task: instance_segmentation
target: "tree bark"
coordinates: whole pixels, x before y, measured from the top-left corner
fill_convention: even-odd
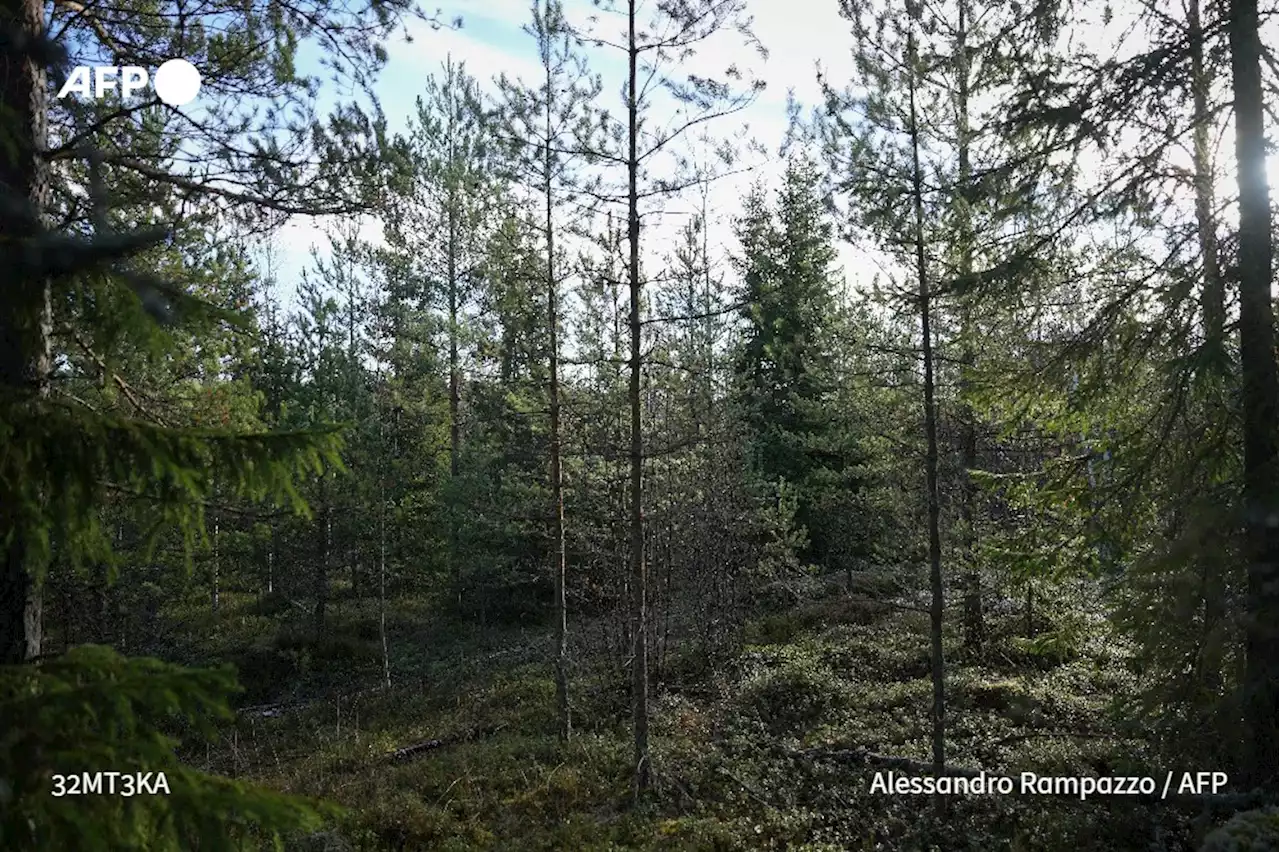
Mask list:
[[[49,170],[41,154],[47,145],[46,69],[30,59],[10,52],[0,58],[0,108],[10,146],[0,155],[0,189],[11,203],[27,203],[43,218],[49,202]],[[47,279],[13,276],[13,263],[4,263],[4,294],[0,317],[0,390],[6,405],[23,404],[27,399],[47,397],[52,364],[51,347],[52,320],[50,283]],[[41,653],[43,601],[39,573],[29,542],[34,531],[17,495],[0,495],[0,539],[9,538],[0,569],[0,664],[17,664],[37,658]],[[0,7],[0,25],[15,35],[21,33],[32,39],[44,35],[43,4],[37,0],[4,0]],[[13,221],[6,227],[7,245],[33,235],[33,228]]]
[[[632,620],[632,682],[634,753],[634,791],[637,799],[650,788],[651,772],[648,736],[648,621],[647,604],[648,582],[644,545],[644,526],[642,477],[643,451],[641,425],[641,337],[640,224],[638,190],[639,157],[638,150],[638,50],[636,25],[636,0],[628,1],[628,159],[629,310],[630,354],[628,395],[630,414],[630,549]]]
[[[267,567],[266,588],[266,594],[271,594],[274,590],[274,575],[275,561],[277,546],[277,529],[274,517],[270,523],[268,549]]]
[[[212,548],[210,572],[210,593],[211,613],[216,616],[220,609],[220,571],[218,543],[220,527],[219,521],[215,520],[212,541]]]
[[[912,157],[912,191],[915,225],[915,256],[918,281],[924,382],[924,414],[926,438],[926,480],[930,569],[931,675],[933,691],[932,714],[932,755],[936,775],[941,775],[945,768],[945,710],[943,640],[944,595],[941,563],[940,510],[938,487],[938,452],[931,327],[931,300],[927,272],[924,237],[923,177],[919,154],[920,138],[916,105],[916,70],[917,60],[914,33],[908,36],[908,87]],[[945,807],[945,800],[940,796],[936,801],[939,810]]]
[[[1198,237],[1202,266],[1201,310],[1205,352],[1209,367],[1207,378],[1211,384],[1210,404],[1215,403],[1220,386],[1218,382],[1226,365],[1225,328],[1225,288],[1219,265],[1214,185],[1216,178],[1210,143],[1209,91],[1210,79],[1204,65],[1204,39],[1200,0],[1188,0],[1188,35],[1191,57],[1191,86],[1196,124],[1193,131],[1193,176]],[[1226,619],[1225,576],[1217,559],[1207,558],[1203,573],[1203,643],[1206,648],[1212,644],[1212,635]],[[1221,682],[1222,674],[1218,660],[1207,660],[1203,672],[1205,684],[1215,691]],[[1215,416],[1211,410],[1206,416]]]
[[[455,187],[450,186],[448,197],[448,228],[447,263],[449,362],[450,468],[450,482],[455,491],[449,509],[449,558],[459,610],[463,602],[463,590],[461,564],[458,544],[457,489],[460,467],[460,389],[458,323],[459,304],[457,258],[457,244],[458,230]]]
[[[977,463],[975,410],[968,403],[969,373],[974,366],[972,317],[967,296],[962,296],[960,333],[963,341],[960,390],[961,400],[961,496],[962,548],[965,567],[963,608],[964,642],[966,647],[975,651],[981,648],[984,632],[980,573],[977,564],[977,544],[975,506],[976,489],[971,472]],[[968,56],[968,1],[959,0],[957,36],[957,124],[958,174],[961,235],[960,275],[967,280],[972,273],[974,262],[974,243],[972,217],[972,170],[970,152],[971,133],[969,117],[970,67]]]
[[[386,512],[387,507],[386,474],[388,466],[385,421],[384,417],[380,411],[378,417],[380,437],[379,446],[379,567],[379,636],[382,652],[384,686],[390,690],[392,684],[386,621],[386,569],[387,547]]]
[[[318,640],[323,634],[326,618],[326,609],[329,595],[328,582],[328,569],[330,553],[331,509],[327,485],[327,473],[321,479],[321,510],[318,518],[317,541],[318,549],[314,574],[316,599],[313,620],[315,635]]]
[[[1266,134],[1257,0],[1230,0],[1229,38],[1235,113],[1235,145],[1239,202],[1239,322],[1243,412],[1244,476],[1243,487],[1244,553],[1247,564],[1245,607],[1244,780],[1251,785],[1273,789],[1277,780],[1277,601],[1277,467],[1277,378],[1276,335],[1271,294],[1272,274],[1272,227],[1266,157]]]
[[[558,282],[556,276],[554,229],[552,129],[554,80],[549,50],[543,66],[546,73],[545,138],[543,169],[545,207],[547,320],[548,328],[548,377],[550,473],[552,496],[553,574],[556,702],[560,740],[567,741],[571,735],[571,722],[568,688],[566,569],[567,565],[561,446],[558,340]],[[545,4],[544,21],[551,21],[551,5],[549,1]]]

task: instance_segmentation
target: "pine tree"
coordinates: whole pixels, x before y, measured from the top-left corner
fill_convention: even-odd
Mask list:
[[[1278,510],[1277,453],[1277,360],[1275,311],[1272,293],[1275,242],[1266,166],[1266,127],[1264,118],[1263,53],[1257,0],[1233,0],[1229,7],[1228,33],[1235,105],[1236,162],[1240,215],[1238,238],[1240,363],[1244,433],[1242,500],[1246,571],[1244,707],[1246,738],[1245,783],[1268,790],[1274,788],[1278,777],[1277,752],[1280,748],[1275,710],[1280,694],[1277,679]]]
[[[764,84],[743,81],[740,69],[730,67],[723,80],[693,76],[680,79],[675,64],[696,54],[698,46],[714,35],[734,26],[754,44],[741,0],[700,0],[657,6],[647,27],[636,0],[628,0],[625,8],[626,32],[620,44],[596,34],[587,34],[586,41],[620,51],[628,58],[624,98],[625,122],[602,122],[608,133],[606,138],[585,140],[588,157],[609,162],[626,171],[625,190],[592,192],[598,200],[626,205],[628,250],[626,279],[629,296],[628,329],[629,486],[628,499],[632,651],[631,659],[634,753],[634,790],[638,799],[649,789],[652,778],[649,744],[649,578],[645,550],[645,515],[643,477],[645,454],[642,415],[643,333],[642,305],[645,281],[642,275],[641,215],[650,204],[708,179],[706,175],[689,176],[676,160],[677,172],[646,187],[641,174],[659,155],[668,154],[672,143],[686,135],[691,128],[739,112],[752,102]],[[649,129],[643,123],[652,109],[655,88],[662,88],[674,100],[677,116],[670,125]]]
[[[462,499],[470,517],[461,540],[464,554],[473,571],[468,586],[483,628],[491,617],[500,623],[521,622],[542,615],[535,602],[545,599],[551,577],[536,568],[553,548],[544,510],[549,495],[542,472],[548,444],[544,404],[549,344],[539,285],[544,272],[535,230],[528,224],[525,213],[506,200],[494,215],[497,222],[477,275],[477,328],[487,340],[476,348],[476,376],[471,383],[471,412],[465,438]]]
[[[548,337],[547,397],[553,555],[556,699],[561,739],[568,739],[572,731],[568,690],[567,559],[565,524],[560,353],[561,287],[566,276],[563,250],[557,245],[556,234],[564,228],[565,206],[574,202],[574,170],[582,156],[574,154],[576,143],[593,117],[591,104],[600,93],[600,80],[592,78],[580,49],[581,41],[566,21],[561,2],[533,3],[531,23],[525,28],[536,44],[544,78],[533,88],[499,79],[502,101],[499,108],[508,128],[499,131],[512,145],[517,175],[541,196],[542,216],[539,228],[545,244],[543,286],[547,297],[546,326]]]
[[[345,212],[374,204],[382,183],[382,159],[373,156],[378,124],[352,105],[340,105],[332,122],[314,117],[315,83],[298,75],[292,61],[300,41],[317,36],[334,45],[334,73],[364,82],[384,58],[377,42],[408,10],[402,6],[360,10],[305,4],[277,15],[237,4],[201,7],[199,22],[186,7],[148,6],[146,27],[137,27],[136,8],[53,7],[55,44],[47,40],[42,6],[20,1],[7,4],[0,18],[9,68],[1,95],[6,143],[0,173],[5,209],[4,309],[0,312],[0,406],[3,566],[0,663],[39,662],[4,669],[4,728],[12,737],[0,763],[7,798],[2,843],[7,848],[117,848],[231,848],[316,822],[314,808],[179,767],[159,728],[174,711],[199,724],[223,712],[234,681],[224,674],[188,673],[87,649],[50,661],[41,654],[39,587],[51,554],[73,564],[111,561],[115,544],[101,515],[110,495],[125,496],[150,514],[153,533],[175,529],[188,554],[202,537],[209,500],[275,500],[298,512],[306,509],[296,484],[338,461],[339,438],[331,428],[263,431],[217,400],[202,412],[217,415],[212,423],[172,422],[150,411],[102,409],[55,390],[50,376],[69,362],[77,340],[117,343],[116,352],[172,353],[184,330],[209,321],[251,326],[238,309],[227,310],[173,282],[190,264],[155,260],[186,212],[215,205],[235,237],[237,226],[271,226],[285,213]],[[203,74],[202,99],[194,108],[159,107],[154,99],[124,108],[117,101],[47,101],[47,84],[95,53],[153,67],[176,53],[194,61]],[[183,792],[171,800],[121,807],[108,798],[94,815],[82,803],[48,797],[48,760],[80,765],[91,752],[102,765],[170,768]],[[114,361],[102,361],[102,376],[128,398],[131,386]],[[246,96],[264,98],[272,108],[248,114],[239,111]],[[219,36],[206,38],[205,22],[217,19]],[[202,408],[178,404],[177,411],[195,416]]]
[[[201,726],[223,714],[234,683],[227,673],[186,672],[150,661],[130,661],[103,649],[85,648],[51,660],[41,653],[39,584],[54,551],[72,564],[111,560],[114,542],[99,513],[110,491],[130,496],[152,512],[156,531],[172,526],[180,531],[189,553],[203,532],[206,503],[218,490],[250,501],[270,498],[305,512],[296,482],[338,461],[339,440],[333,430],[243,431],[236,424],[170,425],[139,412],[104,411],[52,389],[55,304],[63,308],[92,293],[99,313],[59,318],[91,337],[109,323],[141,347],[184,322],[216,317],[241,324],[243,319],[129,263],[167,237],[161,228],[121,230],[112,219],[103,180],[104,155],[84,138],[71,151],[87,159],[91,227],[61,232],[50,228],[51,174],[45,159],[46,65],[62,73],[66,54],[45,38],[40,5],[15,2],[0,16],[11,73],[2,92],[8,144],[0,168],[0,185],[5,197],[4,291],[12,295],[0,313],[4,343],[0,358],[0,473],[4,599],[0,712],[7,734],[0,764],[5,803],[0,840],[6,848],[106,848],[140,844],[152,848],[230,848],[317,822],[318,811],[304,803],[198,773],[180,765],[161,727],[176,713]],[[170,771],[183,791],[171,800],[100,799],[97,808],[48,796],[49,766],[83,765],[89,763]],[[236,822],[223,819],[227,808],[242,814]]]
[[[341,484],[331,475],[321,478],[313,494],[316,517],[314,528],[299,532],[303,541],[313,543],[311,590],[314,596],[312,625],[315,637],[323,636],[333,577],[330,571],[342,554],[347,556],[353,594],[357,586],[357,563],[363,543],[365,495],[361,493],[371,466],[369,419],[373,414],[367,373],[363,361],[368,348],[364,308],[366,284],[363,277],[366,250],[352,225],[330,236],[329,259],[313,249],[313,268],[304,271],[298,294],[301,309],[291,320],[294,336],[293,360],[300,366],[296,383],[289,389],[296,415],[304,420],[343,423],[349,432],[344,457],[350,476]],[[299,550],[306,553],[307,545],[299,541]]]
[[[472,338],[469,317],[491,220],[495,186],[502,181],[495,168],[500,151],[476,81],[464,65],[447,58],[442,75],[431,77],[412,117],[408,137],[395,142],[410,184],[393,195],[383,215],[390,245],[399,252],[415,289],[412,296],[442,316],[447,360],[450,418],[448,452],[450,479],[459,486],[462,478],[465,359]],[[447,499],[450,571],[457,603],[463,605],[465,580],[459,546],[461,508],[455,496]]]
[[[906,127],[911,147],[911,193],[916,277],[919,289],[919,311],[921,322],[921,357],[923,365],[923,389],[926,448],[925,464],[928,514],[930,581],[931,669],[932,691],[932,754],[935,777],[943,774],[945,763],[945,663],[943,657],[944,596],[939,519],[938,453],[932,332],[931,283],[926,260],[924,209],[924,176],[920,157],[921,142],[920,119],[916,104],[917,81],[920,77],[914,20],[907,24],[906,74],[908,89],[908,111]],[[938,810],[942,811],[944,799],[937,796]],[[910,18],[918,18],[917,10],[909,10]]]

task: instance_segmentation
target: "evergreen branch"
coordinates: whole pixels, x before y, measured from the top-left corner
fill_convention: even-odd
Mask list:
[[[88,356],[96,363],[104,377],[109,376],[134,407],[136,412],[146,416],[159,425],[163,426],[167,425],[163,417],[150,411],[139,399],[132,387],[118,374],[108,368],[103,358],[95,352],[81,334],[71,328],[70,333],[75,341]],[[97,411],[90,406],[85,406],[92,410]],[[70,398],[76,398],[66,395]]]
[[[31,238],[8,241],[17,245],[16,260],[23,275],[60,277],[87,272],[115,262],[164,241],[169,233],[164,229],[150,228],[127,233],[98,235],[91,240],[45,231]],[[0,243],[7,241],[0,237]]]
[[[108,154],[103,157],[104,162],[130,169],[146,177],[201,195],[214,195],[228,200],[282,213],[313,216],[342,215],[363,212],[376,206],[375,202],[358,202],[336,205],[311,204],[305,205],[270,198],[245,191],[239,191],[181,176],[146,164],[128,156],[117,154]]]
[[[70,0],[54,0],[53,7],[69,9],[77,17],[86,19],[94,33],[111,52],[116,66],[133,64],[136,57],[121,50],[115,40],[106,30],[103,24],[91,10],[81,3]]]
[[[653,155],[660,152],[666,145],[685,134],[690,129],[704,123],[736,114],[750,107],[756,98],[754,92],[751,96],[741,97],[729,107],[719,110],[708,110],[688,120],[676,129],[667,131],[665,135],[638,156],[636,162],[645,162]],[[709,180],[703,176],[700,176],[700,180]]]

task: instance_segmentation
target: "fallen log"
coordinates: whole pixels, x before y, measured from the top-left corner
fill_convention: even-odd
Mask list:
[[[286,704],[282,703],[269,703],[240,708],[236,710],[237,715],[244,717],[253,716],[263,718],[276,718],[291,712],[297,711],[307,706],[305,703]]]
[[[392,763],[402,763],[407,762],[414,757],[426,752],[440,748],[448,744],[449,740],[433,739],[402,747],[395,750],[388,755],[388,761]]]
[[[449,737],[427,740],[401,747],[389,753],[386,757],[387,762],[394,764],[402,764],[422,755],[445,747],[489,737],[494,735],[507,726],[504,724],[469,730]]]

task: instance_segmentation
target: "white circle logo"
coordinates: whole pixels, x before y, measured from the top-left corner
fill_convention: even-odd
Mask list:
[[[172,59],[165,62],[156,70],[153,81],[153,87],[160,100],[171,106],[183,106],[195,99],[201,86],[201,77],[194,65],[183,59]]]

